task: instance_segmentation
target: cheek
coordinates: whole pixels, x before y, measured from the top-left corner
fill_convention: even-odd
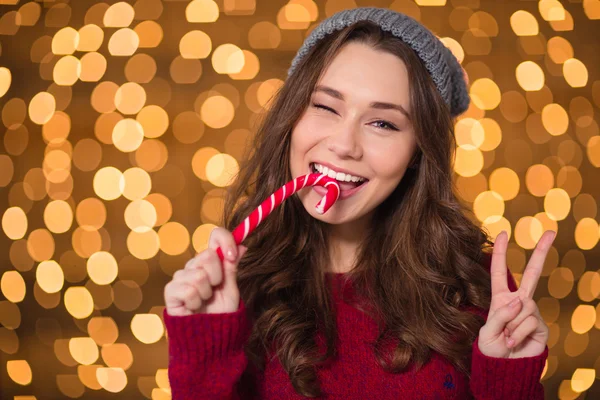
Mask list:
[[[377,149],[372,149],[375,151],[370,152],[369,157],[371,167],[376,174],[378,176],[383,179],[397,179],[403,175],[413,155],[413,148],[407,143],[400,146],[381,146]]]
[[[318,143],[320,139],[320,131],[314,121],[308,118],[300,121],[295,127],[292,133],[291,144],[291,150],[297,156],[302,156]]]

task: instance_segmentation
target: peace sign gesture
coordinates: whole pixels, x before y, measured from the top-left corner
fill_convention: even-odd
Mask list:
[[[480,329],[478,342],[479,350],[486,356],[498,358],[509,358],[532,357],[541,354],[545,349],[549,335],[549,330],[541,316],[533,296],[542,271],[545,259],[556,235],[555,231],[546,231],[539,240],[524,272],[519,289],[512,293],[508,286],[506,257],[508,242],[508,234],[503,231],[498,235],[494,244],[490,270],[492,295],[488,318],[484,326]]]

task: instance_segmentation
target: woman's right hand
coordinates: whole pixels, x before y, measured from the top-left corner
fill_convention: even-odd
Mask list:
[[[226,228],[217,227],[211,232],[208,248],[198,254],[186,263],[185,267],[175,272],[171,281],[165,286],[164,295],[167,313],[172,316],[186,316],[198,313],[228,313],[237,311],[239,307],[240,295],[236,280],[238,263],[248,248],[241,245],[236,245],[233,235]],[[223,250],[224,262],[220,261],[216,251],[219,247]]]

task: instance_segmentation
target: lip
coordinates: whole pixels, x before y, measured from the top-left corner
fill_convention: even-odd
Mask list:
[[[310,164],[319,164],[333,170],[337,172],[348,174],[364,178],[365,180],[369,180],[367,178],[354,172],[336,166],[326,162],[316,161],[312,161],[310,162],[309,163],[309,170],[310,168]]]
[[[340,190],[340,195],[338,200],[343,200],[352,196],[357,193],[361,190],[368,184],[369,180],[365,180],[367,181],[359,186],[349,190]],[[325,196],[327,192],[327,188],[320,186],[316,185],[311,187],[315,192],[321,196]],[[309,164],[309,173],[313,173],[311,168]]]

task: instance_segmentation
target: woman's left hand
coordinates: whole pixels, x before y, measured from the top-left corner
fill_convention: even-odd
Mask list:
[[[549,330],[540,314],[533,296],[542,271],[545,259],[556,235],[555,231],[546,231],[540,239],[523,274],[520,286],[517,291],[513,292],[508,289],[506,255],[508,244],[508,235],[502,231],[497,237],[494,245],[490,271],[492,296],[488,318],[484,326],[480,329],[478,341],[479,350],[486,356],[498,358],[516,358],[537,356],[543,352],[548,341]]]

